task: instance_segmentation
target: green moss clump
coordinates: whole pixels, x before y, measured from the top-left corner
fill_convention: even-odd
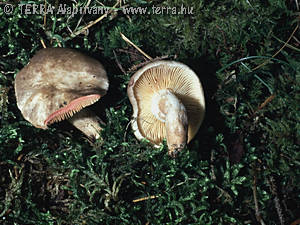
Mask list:
[[[18,4],[45,4],[45,1],[5,1],[0,4],[0,49],[0,224],[90,224],[263,224],[290,224],[298,218],[300,203],[299,179],[300,175],[299,132],[300,109],[299,80],[300,76],[298,22],[296,1],[269,0],[265,1],[245,1],[163,0],[157,1],[125,0],[98,23],[83,31],[89,23],[98,19],[100,15],[86,14],[63,15],[54,10],[54,13],[25,14]],[[43,48],[43,43],[48,47],[64,47],[75,48],[103,62],[110,78],[110,89],[100,102],[91,107],[106,122],[101,133],[103,138],[91,146],[83,135],[65,122],[51,126],[49,130],[40,130],[25,121],[17,107],[14,92],[14,78],[18,71],[24,67],[37,50]],[[156,150],[146,141],[137,141],[130,127],[132,109],[126,94],[126,86],[133,72],[130,68],[146,61],[145,57],[121,38],[120,31],[153,58],[163,56],[186,63],[200,76],[205,92],[207,109],[205,120],[196,136],[177,159],[170,159],[167,154],[166,144]],[[46,4],[58,8],[61,3],[69,7],[113,7],[116,1],[57,1],[47,0]],[[146,9],[146,13],[125,13],[124,8]],[[168,9],[170,13],[153,14],[154,7]],[[5,4],[12,4],[14,9],[11,14],[5,12]],[[179,11],[183,8],[191,12],[185,14],[171,13],[173,9]]]

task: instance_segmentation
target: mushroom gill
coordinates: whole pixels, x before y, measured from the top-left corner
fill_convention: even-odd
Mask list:
[[[68,105],[65,106],[50,114],[46,120],[45,120],[44,124],[47,126],[55,122],[59,122],[59,121],[67,119],[73,116],[73,114],[77,113],[78,112],[84,108],[95,103],[96,102],[101,98],[101,96],[97,94],[93,94],[93,95],[84,96],[71,101]]]
[[[185,107],[186,107],[189,124],[188,133],[188,142],[193,138],[198,129],[199,123],[197,121],[203,110],[198,100],[199,96],[198,90],[199,88],[199,81],[189,76],[187,77],[184,69],[179,67],[165,65],[161,65],[150,68],[143,73],[142,77],[136,81],[134,88],[134,94],[138,103],[138,113],[137,122],[144,136],[152,142],[158,144],[162,142],[166,135],[165,123],[157,118],[153,112],[153,107],[151,103],[154,96],[159,91],[168,89],[177,96],[177,98],[183,102]]]
[[[204,93],[198,76],[187,66],[181,63],[173,61],[156,61],[146,65],[140,69],[131,77],[127,90],[130,101],[133,107],[133,119],[132,126],[134,133],[138,139],[146,138],[156,146],[162,143],[163,139],[167,139],[169,154],[173,157],[195,136],[203,120],[205,108]]]

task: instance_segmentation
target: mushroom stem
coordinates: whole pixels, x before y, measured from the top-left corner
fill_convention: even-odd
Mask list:
[[[99,124],[100,118],[96,116],[93,112],[85,108],[80,111],[76,113],[70,118],[68,120],[71,124],[84,133],[90,140],[94,141],[100,137],[99,132],[100,134],[101,128]]]
[[[181,151],[185,146],[187,142],[188,118],[186,109],[182,102],[177,98],[175,94],[172,93],[170,89],[162,90],[155,94],[152,100],[152,112],[156,118],[165,123],[167,144],[168,146],[168,153],[172,158],[176,157],[177,153]]]

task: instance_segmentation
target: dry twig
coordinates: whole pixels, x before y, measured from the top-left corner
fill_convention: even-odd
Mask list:
[[[40,39],[41,43],[43,47],[43,48],[47,48],[45,44],[43,39]]]
[[[136,71],[137,69],[149,63],[150,62],[151,62],[155,61],[169,58],[169,56],[160,56],[162,57],[157,57],[151,60],[135,65],[130,68],[129,71],[130,72]]]
[[[151,60],[153,60],[153,58],[147,54],[141,49],[137,46],[131,41],[122,33],[120,31],[120,34],[123,40],[131,45],[136,49],[143,55],[148,59]]]
[[[153,195],[151,196],[143,197],[141,198],[132,200],[133,203],[139,202],[151,199],[154,199],[160,197],[157,195]]]
[[[273,100],[276,96],[277,95],[273,94],[270,96],[261,104],[260,105],[256,110],[251,116],[251,118],[256,115],[256,113],[266,106],[267,104]]]
[[[210,174],[212,180],[215,181],[216,181],[216,176],[214,170],[214,162],[215,158],[214,154],[214,150],[211,151],[210,164],[211,162],[210,169],[211,169]]]
[[[291,39],[293,37],[299,26],[299,24],[297,24],[297,25],[288,39],[280,49],[273,55],[272,54],[272,58],[276,57],[286,46]],[[252,71],[256,70],[261,67],[265,65],[269,62],[270,62],[270,59],[269,59],[265,61],[264,62],[257,66],[253,69],[252,70]]]
[[[119,61],[116,53],[115,50],[113,50],[114,56],[117,64],[120,70],[125,74],[126,74],[126,72]]]
[[[118,0],[116,4],[106,13],[104,14],[94,21],[91,22],[87,25],[78,31],[72,34],[71,35],[72,39],[73,38],[84,32],[94,25],[101,21],[102,20],[106,17],[111,13],[112,13],[114,9],[118,4],[119,6],[119,0]]]
[[[274,196],[274,200],[275,206],[280,222],[281,225],[284,225],[285,224],[285,220],[283,215],[283,211],[280,204],[280,200],[278,196],[277,190],[273,176],[270,176],[269,180],[268,178],[269,187],[271,192]]]
[[[44,21],[44,25],[43,23],[44,28],[46,28],[46,22],[47,14],[45,9],[44,15],[44,19],[43,17]],[[46,9],[47,8],[47,4],[46,0],[44,0],[44,8]]]
[[[257,194],[256,183],[257,183],[256,172],[254,172],[253,181],[253,185],[252,187],[254,200],[255,208],[255,215],[257,220],[261,225],[265,225],[265,224],[262,218],[261,217],[259,210],[258,202],[257,198]]]

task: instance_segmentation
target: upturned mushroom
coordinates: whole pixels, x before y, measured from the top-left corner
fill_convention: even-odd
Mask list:
[[[93,104],[106,94],[109,84],[106,72],[102,64],[96,60],[81,53],[75,50],[64,48],[47,48],[38,51],[26,66],[16,75],[15,82],[15,91],[18,107],[25,119],[38,128],[47,129],[50,124],[66,119],[91,139],[99,138],[99,132],[101,129],[99,125],[99,118],[91,111],[85,108],[86,107]]]
[[[166,139],[168,147],[168,154],[172,157],[176,157],[177,153],[181,151],[191,140],[196,134],[203,120],[205,112],[205,101],[202,86],[198,77],[189,67],[181,63],[174,61],[157,61],[148,64],[136,72],[130,79],[127,89],[128,96],[133,108],[133,113],[132,128],[137,139],[147,139],[157,147]]]

